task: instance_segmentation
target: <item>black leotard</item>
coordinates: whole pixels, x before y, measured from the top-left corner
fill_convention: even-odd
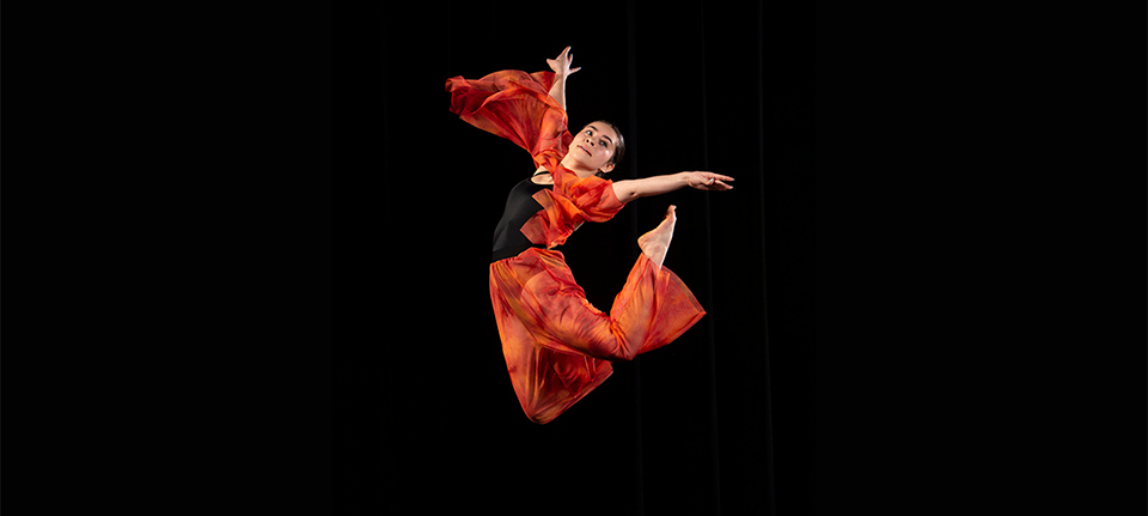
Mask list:
[[[539,191],[545,189],[552,189],[552,185],[546,185],[536,184],[528,178],[519,183],[510,191],[503,214],[494,232],[493,243],[492,262],[516,256],[523,251],[531,247],[542,247],[531,243],[520,230],[527,221],[543,208],[532,196]]]

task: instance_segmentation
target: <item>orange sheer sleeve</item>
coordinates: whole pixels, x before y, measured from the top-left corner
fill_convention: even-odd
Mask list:
[[[446,80],[446,90],[452,94],[450,111],[471,125],[511,141],[531,154],[535,167],[550,171],[554,179],[554,189],[539,191],[534,197],[544,208],[520,229],[531,242],[552,247],[559,245],[583,222],[603,222],[613,217],[623,206],[614,192],[611,181],[596,177],[581,178],[560,165],[574,139],[567,129],[567,113],[548,93],[555,80],[554,72],[537,72],[533,74],[515,70],[503,70],[474,81],[458,76]]]
[[[515,70],[505,70],[490,74],[478,80],[470,80],[457,76],[446,80],[446,90],[452,94],[450,111],[471,125],[509,140],[529,152],[537,166],[548,166],[549,161],[543,157],[543,153],[564,157],[573,138],[567,130],[567,113],[548,93],[555,79],[554,72],[537,72],[533,74]]]
[[[566,239],[584,222],[604,222],[614,217],[624,206],[615,194],[612,181],[593,176],[582,178],[561,166],[559,158],[547,150],[536,161],[552,173],[554,180],[554,190],[540,190],[533,197],[543,208],[521,228],[521,232],[533,243],[553,247],[564,244]]]

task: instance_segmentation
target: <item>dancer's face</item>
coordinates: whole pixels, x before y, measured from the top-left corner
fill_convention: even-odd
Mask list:
[[[572,159],[587,169],[606,172],[613,171],[614,165],[609,162],[615,151],[615,144],[619,141],[619,137],[609,124],[601,122],[594,122],[583,128],[580,133],[575,134],[572,142],[569,148],[567,157]]]

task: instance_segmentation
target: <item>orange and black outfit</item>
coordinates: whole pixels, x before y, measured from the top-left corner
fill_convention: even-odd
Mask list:
[[[629,359],[672,342],[706,314],[685,284],[666,267],[656,265],[642,253],[607,315],[587,302],[584,290],[577,285],[562,253],[555,250],[584,222],[605,222],[624,207],[615,194],[612,181],[596,177],[581,178],[560,165],[573,138],[567,129],[567,114],[548,92],[554,80],[553,72],[528,73],[510,70],[497,72],[475,81],[454,76],[445,85],[452,96],[451,111],[469,124],[510,140],[530,152],[535,164],[551,172],[554,187],[538,185],[526,179],[511,190],[503,217],[496,229],[489,281],[491,298],[512,385],[527,416],[536,423],[549,423],[612,375],[611,361]]]

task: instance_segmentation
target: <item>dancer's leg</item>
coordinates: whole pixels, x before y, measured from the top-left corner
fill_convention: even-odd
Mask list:
[[[538,338],[513,312],[511,304],[492,280],[491,296],[507,368],[514,391],[526,416],[535,423],[546,424],[571,407],[608,378],[613,373],[609,362],[585,356],[557,352],[538,345]]]
[[[612,372],[608,360],[627,360],[671,342],[695,324],[705,313],[690,291],[674,273],[661,265],[670,241],[676,217],[672,206],[662,223],[638,241],[643,250],[620,293],[616,297],[609,315],[593,307],[585,297],[560,253],[537,251],[491,266],[491,296],[511,380],[523,410],[532,421],[545,423],[555,418],[603,382]]]
[[[676,206],[672,205],[668,208],[664,219],[657,228],[641,236],[638,240],[639,245],[643,252],[654,264],[658,269],[662,265],[672,239],[674,228],[676,221]]]
[[[671,341],[695,323],[704,313],[694,297],[677,276],[661,266],[670,242],[676,220],[675,207],[671,206],[661,224],[638,239],[643,252],[632,269],[622,290],[616,297],[608,315],[589,304],[581,289],[556,289],[544,305],[546,334],[553,338],[543,345],[559,351],[577,351],[603,360],[631,360],[638,354],[661,346]]]

